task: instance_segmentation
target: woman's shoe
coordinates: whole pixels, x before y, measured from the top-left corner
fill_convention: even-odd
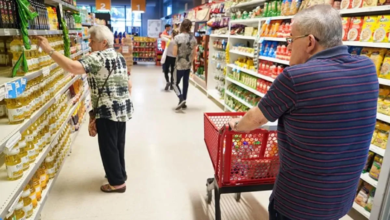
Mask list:
[[[169,83],[167,83],[165,89],[165,91],[168,91],[169,87],[171,84]]]
[[[104,184],[106,185],[102,185],[100,189],[101,189],[102,192],[109,193],[124,193],[126,190],[126,186],[124,186],[120,188],[116,188],[108,184]]]

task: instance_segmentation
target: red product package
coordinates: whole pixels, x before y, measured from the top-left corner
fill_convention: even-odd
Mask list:
[[[349,30],[351,22],[351,17],[343,17],[342,19],[343,31],[342,40],[345,41],[347,40],[347,34]]]
[[[351,22],[349,30],[347,36],[348,41],[358,41],[360,40],[360,36],[364,19],[363,17],[353,17],[351,20]]]

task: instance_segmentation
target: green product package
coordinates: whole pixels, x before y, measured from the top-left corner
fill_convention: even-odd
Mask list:
[[[31,49],[31,43],[28,37],[28,31],[27,29],[28,25],[28,21],[33,19],[38,16],[38,14],[28,1],[29,0],[16,0],[16,2],[18,6],[18,10],[21,22],[21,28],[22,36],[25,48],[28,50]]]
[[[28,72],[28,67],[27,60],[25,55],[25,51],[23,51],[23,52],[15,64],[12,69],[12,77],[14,77],[18,74],[17,73],[21,66],[22,67],[22,71],[24,72]]]
[[[63,32],[64,46],[64,53],[66,57],[70,57],[70,44],[69,31],[65,21],[62,18],[60,21],[63,28]]]

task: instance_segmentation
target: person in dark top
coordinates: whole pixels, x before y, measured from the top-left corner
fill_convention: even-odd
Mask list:
[[[279,172],[270,201],[269,212],[270,220],[292,219],[297,220],[334,220],[339,219],[348,213],[353,204],[362,170],[366,161],[376,121],[378,91],[379,87],[376,69],[372,61],[367,57],[350,55],[346,46],[342,46],[342,25],[339,12],[328,5],[316,5],[300,12],[294,16],[291,33],[291,37],[287,38],[288,48],[291,52],[290,67],[286,68],[275,80],[268,92],[261,100],[257,107],[250,109],[242,119],[234,119],[229,123],[234,131],[248,131],[253,130],[270,121],[278,121],[278,138],[279,158],[281,163]]]

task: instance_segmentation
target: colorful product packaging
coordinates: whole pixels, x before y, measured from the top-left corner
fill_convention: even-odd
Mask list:
[[[351,20],[350,28],[348,32],[347,39],[350,41],[359,41],[360,39],[360,34],[362,29],[363,21],[364,21],[363,17],[353,17]]]
[[[389,42],[390,23],[390,15],[381,15],[379,16],[378,17],[378,23],[375,31],[373,35],[373,41],[377,43],[385,43]]]
[[[365,42],[372,42],[373,40],[373,34],[375,31],[377,27],[378,20],[378,16],[365,16],[360,37],[360,41]]]

